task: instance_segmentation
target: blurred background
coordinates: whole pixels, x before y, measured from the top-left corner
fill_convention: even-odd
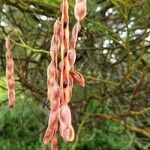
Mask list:
[[[77,52],[76,69],[84,75],[86,82],[86,87],[82,88],[74,85],[72,99],[69,105],[71,109],[73,125],[77,136],[73,142],[65,143],[59,136],[59,150],[150,150],[150,0],[88,0],[88,13],[85,19],[81,22],[82,28],[79,34],[76,50]],[[42,145],[41,139],[46,128],[49,114],[49,103],[46,93],[47,89],[46,84],[46,71],[51,59],[48,53],[53,32],[53,25],[55,21],[60,15],[60,8],[61,0],[0,0],[0,150],[48,150],[49,146]],[[5,70],[6,68],[4,39],[6,35],[10,35],[12,41],[15,66],[16,98],[15,107],[9,110],[8,103]],[[70,32],[76,21],[74,15],[74,0],[69,0]]]

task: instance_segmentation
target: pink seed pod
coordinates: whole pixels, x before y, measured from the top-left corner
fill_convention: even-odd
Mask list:
[[[80,21],[83,19],[84,19],[85,15],[86,17],[87,11],[87,7],[86,6],[87,0],[76,0],[75,9],[75,13],[74,11],[76,19]]]
[[[60,8],[61,14],[63,11],[63,3],[61,3]]]
[[[10,108],[12,108],[14,106],[15,98],[15,90],[9,90],[8,93],[9,102],[8,103]]]
[[[73,141],[75,137],[74,129],[73,128],[71,124],[70,129],[70,131],[68,135],[68,141]]]
[[[46,145],[49,141],[51,141],[52,138],[54,134],[54,130],[55,129],[47,128],[46,132],[44,134],[42,141],[42,143]]]
[[[74,130],[71,124],[68,129],[66,129],[65,133],[64,137],[65,135],[65,140],[68,141],[73,141],[74,139]]]
[[[59,42],[59,37],[56,35],[57,36],[53,35],[52,37],[50,50],[50,54],[52,61],[56,62],[59,50],[60,40]]]
[[[8,51],[11,51],[11,42],[8,36],[7,38],[6,36],[5,41],[5,46]]]
[[[55,81],[55,75],[56,77],[55,73],[56,75],[55,69],[56,71],[54,64],[54,62],[51,62],[47,69],[47,95],[49,100],[51,100],[51,90],[53,86]]]
[[[60,87],[60,105],[61,107],[64,103],[64,94],[63,87]]]
[[[50,108],[52,112],[57,111],[60,107],[60,97],[56,98],[52,100],[51,101],[51,107]]]
[[[44,132],[43,140],[43,144],[47,144],[50,140],[51,141],[57,129],[58,116],[58,112],[52,112],[50,115],[49,119],[48,126],[45,133]]]
[[[54,24],[54,35],[59,35],[61,28],[61,21],[60,23],[59,18],[57,18],[56,22]]]
[[[60,89],[58,83],[55,81],[53,86],[51,90],[51,100],[54,100],[60,97]]]
[[[58,44],[54,43],[54,49],[53,47],[54,55],[54,59],[53,57],[55,66],[57,69],[58,62],[57,58],[58,60],[59,48],[59,44],[61,43],[56,43]]]
[[[68,85],[64,90],[64,104],[65,104],[69,103],[70,99],[70,91],[69,93],[70,89]]]
[[[70,45],[70,49],[75,49],[76,44],[79,31],[81,30],[81,26],[79,21],[77,21],[73,28],[71,36]]]
[[[58,150],[58,142],[56,136],[54,136],[51,141],[51,150]]]
[[[10,109],[11,108],[14,106],[15,98],[15,88],[14,73],[14,66],[13,55],[11,51],[10,45],[11,43],[10,44],[10,40],[11,39],[7,38],[5,40],[5,46],[7,50],[6,53],[6,75],[7,83],[8,93],[8,97],[9,101],[8,101]]]
[[[49,98],[51,104],[50,105],[51,113],[49,119],[48,126],[43,138],[43,143],[46,144],[51,141],[51,148],[52,150],[56,150],[58,149],[57,144],[58,144],[56,136],[56,133],[58,129],[58,122],[59,120],[59,124],[60,134],[63,138],[66,141],[70,141],[74,140],[75,135],[74,134],[74,130],[71,124],[71,114],[69,106],[67,105],[70,100],[72,95],[73,81],[73,80],[78,84],[83,87],[85,86],[85,82],[83,76],[78,72],[74,70],[74,66],[76,58],[76,55],[75,48],[77,40],[78,34],[81,28],[80,23],[81,20],[85,17],[87,9],[86,11],[86,4],[87,0],[76,0],[75,9],[75,16],[77,20],[77,22],[74,26],[72,32],[71,38],[69,43],[69,27],[68,4],[68,0],[63,0],[63,2],[61,6],[62,17],[61,18],[61,23],[58,17],[54,25],[50,51],[51,58],[52,60],[47,70],[47,76],[48,96],[48,100]],[[61,49],[61,61],[58,66],[58,61],[59,49]]]
[[[54,35],[53,35],[51,40],[50,53],[51,58],[54,62],[54,50],[53,52],[54,46]]]
[[[54,62],[52,60],[47,69],[47,79],[51,81],[50,84],[55,81],[54,76],[55,78],[55,69]]]
[[[67,104],[70,100],[69,86],[69,77],[70,67],[69,60],[68,59],[63,61],[65,61],[64,65],[65,63],[64,67],[65,65],[65,69],[63,73],[63,82],[64,96],[64,103],[66,103]]]
[[[71,124],[71,114],[69,106],[67,104],[65,105],[64,105],[60,108],[59,113],[59,121],[64,123]]]
[[[71,67],[73,67],[73,66],[75,63],[76,58],[76,54],[75,49],[70,49],[69,52],[68,56],[69,54],[69,62]]]
[[[60,121],[59,131],[61,136],[64,137],[65,137],[66,125],[65,123],[61,122]]]
[[[51,86],[49,84],[48,86],[47,89],[48,87],[47,92],[47,96],[50,101],[51,101]]]
[[[52,86],[51,95],[51,110],[52,112],[57,111],[60,107],[60,89],[57,83],[58,82],[55,82],[53,88]]]
[[[72,126],[72,125],[65,123],[60,122],[60,134],[63,138],[65,141],[73,141],[74,139],[74,130]]]
[[[65,141],[67,142],[68,141],[67,137],[69,129],[70,126],[68,124],[62,123],[60,121],[60,134]]]
[[[69,78],[69,86],[70,98],[71,100],[72,94],[73,84],[73,80],[71,76]]]
[[[64,17],[65,20],[68,19],[68,0],[63,0],[62,9],[62,13]]]
[[[50,55],[53,63],[54,62],[56,66],[57,64],[57,59],[59,51],[60,44],[60,40],[58,36],[57,35],[53,35],[52,37],[50,51]]]
[[[70,74],[73,79],[75,82],[77,84],[83,87],[85,87],[85,81],[83,76],[77,71],[70,71]]]
[[[71,116],[70,107],[69,109],[68,105],[64,105],[60,108],[59,112],[59,116],[60,128],[60,133],[64,140],[67,141],[72,141],[74,138],[74,131],[71,125]]]
[[[11,78],[7,81],[9,81],[8,84],[9,90],[11,91],[13,90],[10,90],[15,88],[15,84],[12,78]]]
[[[58,70],[62,72],[63,70],[63,61],[61,61],[58,65]]]

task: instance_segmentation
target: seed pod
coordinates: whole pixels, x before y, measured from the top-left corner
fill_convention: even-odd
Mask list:
[[[63,15],[65,20],[68,20],[69,16],[68,15],[68,0],[63,0],[62,9],[62,13]]]
[[[69,52],[69,62],[71,67],[73,67],[74,64],[76,59],[76,54],[75,49],[70,49]]]
[[[72,94],[73,84],[73,80],[71,76],[70,76],[69,80],[70,78],[69,82],[69,86],[70,98],[71,100]]]
[[[60,109],[59,114],[60,128],[60,133],[64,140],[67,141],[72,141],[74,138],[74,132],[73,128],[71,124],[71,116],[70,107],[69,109],[68,105],[63,105]]]
[[[71,98],[73,85],[73,80],[78,84],[84,87],[85,85],[83,76],[78,72],[74,70],[74,64],[76,59],[76,55],[75,48],[77,40],[78,34],[81,28],[80,24],[79,20],[80,21],[85,17],[86,13],[86,0],[76,0],[75,11],[75,17],[77,18],[77,22],[74,26],[72,32],[71,38],[69,44],[69,27],[68,4],[68,0],[63,0],[63,2],[61,6],[62,17],[61,18],[61,22],[57,19],[54,25],[50,51],[51,59],[52,60],[47,70],[47,78],[48,94],[48,98],[50,101],[51,111],[49,119],[48,126],[43,138],[43,143],[46,144],[51,141],[51,149],[53,150],[57,150],[57,144],[56,133],[58,129],[58,120],[60,124],[60,134],[66,142],[67,141],[72,141],[74,138],[74,130],[71,124],[71,114],[69,106],[67,105]],[[59,53],[60,45],[61,43],[61,60],[58,66],[58,61],[57,61]]]
[[[75,49],[76,44],[79,31],[81,30],[81,26],[79,21],[77,21],[73,28],[71,36],[70,45],[70,49]]]
[[[15,90],[11,89],[13,90],[8,90],[8,94],[9,102],[8,103],[10,108],[12,108],[14,106],[15,98]]]
[[[73,141],[75,137],[74,129],[73,128],[71,124],[70,129],[70,131],[68,135],[68,141]]]
[[[77,71],[70,71],[70,74],[73,79],[75,82],[77,84],[83,87],[85,87],[85,81],[83,76]]]
[[[58,142],[56,137],[55,135],[52,139],[51,144],[51,150],[58,150]]]
[[[74,130],[72,126],[72,125],[66,123],[60,122],[60,133],[64,140],[67,141],[73,141],[74,139]]]
[[[63,61],[61,61],[58,65],[58,69],[61,73],[63,70]]]
[[[68,129],[66,129],[64,136],[65,140],[68,141],[73,141],[74,139],[74,130],[71,124]]]
[[[53,51],[54,47],[54,36],[53,34],[51,41],[50,52],[51,60],[54,61],[54,49]]]
[[[51,112],[58,111],[60,107],[60,89],[56,81],[53,87],[52,86],[51,95]]]
[[[54,62],[51,62],[47,69],[47,95],[49,100],[51,100],[51,91],[55,81],[55,69]]]
[[[47,127],[46,133],[45,131],[42,141],[44,145],[45,143],[45,145],[50,141],[51,141],[52,138],[54,134],[54,129],[53,129],[49,127],[48,129]]]
[[[65,104],[69,103],[70,99],[70,94],[69,89],[70,91],[69,86],[67,86],[64,90],[64,104]]]
[[[51,59],[54,64],[54,65],[57,69],[57,58],[59,53],[60,41],[60,40],[58,35],[53,35],[52,37],[51,44],[50,53]]]
[[[64,103],[64,92],[63,87],[60,87],[60,105],[61,107]]]
[[[59,121],[64,123],[71,124],[71,114],[70,109],[67,104],[65,105],[64,105],[60,108],[59,113]]]
[[[80,21],[83,19],[85,18],[83,17],[85,17],[87,13],[87,9],[86,6],[87,0],[76,0],[75,9],[75,13],[74,11],[76,19]]]
[[[15,96],[15,88],[14,73],[14,67],[13,54],[12,54],[10,46],[11,46],[10,40],[11,39],[7,38],[5,40],[5,46],[7,50],[6,51],[6,77],[7,81],[8,95],[9,102],[7,103],[9,103],[9,107],[13,107],[14,106]]]
[[[59,98],[60,94],[59,93],[60,89],[58,83],[55,81],[53,86],[51,90],[51,100],[55,100],[55,99]]]
[[[60,107],[60,98],[58,98],[60,97],[56,98],[52,100],[50,105],[51,107],[50,106],[51,112],[57,111]]]
[[[8,36],[7,38],[6,36],[5,41],[5,46],[7,50],[7,51],[11,51],[11,42]]]
[[[55,68],[53,60],[49,65],[47,69],[47,78],[49,81],[51,85],[52,83],[55,84],[53,83],[55,80]]]
[[[65,61],[65,66],[64,64],[65,69],[63,73],[63,82],[64,96],[64,101],[66,105],[70,100],[69,85],[69,79],[70,65],[68,57],[64,59],[68,59],[66,60]]]
[[[49,119],[48,126],[45,133],[44,132],[43,140],[43,144],[47,144],[50,140],[51,141],[57,129],[58,114],[58,112],[52,112],[50,115]]]
[[[61,28],[61,22],[59,21],[59,17],[54,24],[54,35],[59,35]]]

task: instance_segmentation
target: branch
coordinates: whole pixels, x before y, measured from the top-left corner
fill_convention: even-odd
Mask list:
[[[132,126],[127,124],[121,120],[120,119],[120,118],[115,115],[101,114],[102,113],[90,114],[88,113],[90,116],[96,118],[94,117],[98,118],[96,117],[106,120],[110,120],[119,124],[125,127],[130,131],[133,132],[138,133],[148,138],[150,138],[150,131],[136,127]]]
[[[2,0],[2,4],[4,4],[16,7],[17,8],[21,11],[29,13],[38,14],[42,14],[48,16],[53,16],[51,15],[56,13],[56,9],[58,9],[52,5],[53,3],[52,4],[48,4],[43,2],[41,3],[37,1],[33,1],[19,0]],[[32,5],[33,7],[30,6]]]
[[[75,150],[78,142],[81,131],[84,125],[88,118],[88,115],[85,115],[81,122],[77,131],[77,132],[76,136],[75,141],[72,146],[71,149],[71,150]]]
[[[85,78],[91,80],[104,83],[113,85],[114,86],[118,86],[118,83],[116,83],[112,81],[101,79],[90,76],[85,76]]]
[[[130,111],[129,114],[133,116],[143,115],[144,114],[150,112],[150,107],[146,108],[142,109],[144,110],[136,111]]]
[[[46,54],[49,54],[49,52],[45,50],[42,49],[36,49],[29,46],[25,44],[22,39],[19,36],[21,43],[19,43],[15,41],[13,39],[10,39],[12,42],[15,43],[15,44],[24,48],[30,49],[31,51],[33,51],[33,52],[38,52],[38,53],[46,53]],[[21,43],[23,43],[21,44]]]

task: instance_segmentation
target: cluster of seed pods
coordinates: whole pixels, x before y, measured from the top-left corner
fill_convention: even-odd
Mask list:
[[[11,49],[11,43],[9,38],[8,36],[5,40],[6,54],[6,77],[7,83],[8,95],[9,105],[11,109],[14,105],[15,97],[15,89],[14,74],[14,66],[13,55]]]
[[[75,48],[78,35],[79,32],[81,27],[80,25],[80,21],[86,16],[86,0],[76,0],[75,7],[75,16],[77,20],[73,28],[71,36],[69,36],[69,25],[68,6],[68,2],[67,0],[63,0],[63,2],[61,6],[61,10],[62,14],[61,19],[58,18],[55,23],[54,26],[53,34],[51,42],[51,46],[50,50],[51,60],[49,67],[48,65],[47,74],[47,85],[48,89],[47,92],[48,98],[50,101],[50,110],[51,110],[50,114],[47,128],[43,137],[43,143],[46,144],[50,142],[51,142],[51,148],[52,150],[56,150],[58,149],[57,144],[57,139],[56,134],[59,129],[60,134],[65,141],[73,141],[74,139],[74,130],[71,123],[71,113],[68,104],[71,98],[73,85],[73,81],[77,84],[83,87],[85,86],[85,82],[83,76],[77,71],[76,71],[74,66],[76,58],[76,53]],[[60,53],[61,59],[60,63],[59,61],[58,63],[58,57]]]

